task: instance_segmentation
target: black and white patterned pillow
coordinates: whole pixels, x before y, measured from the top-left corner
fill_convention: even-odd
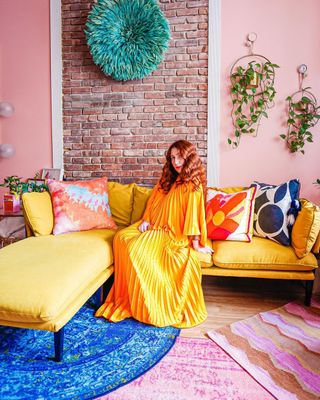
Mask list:
[[[277,186],[258,182],[255,181],[252,185],[257,186],[257,189],[255,201],[254,220],[253,225],[254,231],[253,235],[270,239],[284,245],[290,245],[291,241],[291,230],[300,206],[299,200],[300,183],[296,178],[287,182]]]

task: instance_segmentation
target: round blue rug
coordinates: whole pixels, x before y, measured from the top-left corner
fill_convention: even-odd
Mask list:
[[[140,376],[159,362],[162,357],[171,349],[180,330],[172,327],[158,328],[140,323],[132,319],[125,320],[118,323],[111,323],[103,319],[94,317],[93,309],[86,304],[65,327],[64,348],[64,357],[62,362],[58,363],[50,359],[54,356],[53,332],[41,331],[4,327],[0,326],[0,399],[92,399],[108,393]]]

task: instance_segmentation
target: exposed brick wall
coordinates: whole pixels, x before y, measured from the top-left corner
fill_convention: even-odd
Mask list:
[[[206,162],[207,126],[207,68],[208,0],[160,0],[160,6],[170,23],[171,33],[170,47],[158,69],[149,76],[141,80],[118,82],[106,76],[93,62],[87,46],[84,31],[86,20],[94,0],[62,0],[63,54],[63,87],[64,99],[63,103],[64,125],[64,166],[67,179],[77,179],[104,176],[123,183],[134,182],[145,184],[154,184],[160,176],[164,158],[164,151],[175,140],[186,139],[195,143],[204,162]]]

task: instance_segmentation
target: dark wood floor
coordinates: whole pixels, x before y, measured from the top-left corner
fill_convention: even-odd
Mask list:
[[[203,276],[203,289],[208,313],[208,317],[206,321],[197,327],[181,330],[181,336],[190,337],[206,337],[205,333],[209,330],[218,328],[239,320],[247,318],[260,312],[270,310],[281,306],[293,300],[304,300],[304,291],[303,282],[297,281],[239,278],[230,278],[207,276]]]

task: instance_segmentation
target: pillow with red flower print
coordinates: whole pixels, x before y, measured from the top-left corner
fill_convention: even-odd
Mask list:
[[[53,180],[48,180],[49,189],[52,199],[54,215],[54,225],[53,234],[59,234],[71,232],[95,229],[116,229],[117,225],[113,221],[108,201],[107,177],[89,181],[71,181],[65,182]]]
[[[253,223],[254,201],[256,191],[256,187],[250,187],[252,188],[233,193],[227,193],[222,191],[214,190],[209,188],[208,190],[206,208],[206,215],[207,233],[209,239],[216,240],[251,241],[253,233]]]

